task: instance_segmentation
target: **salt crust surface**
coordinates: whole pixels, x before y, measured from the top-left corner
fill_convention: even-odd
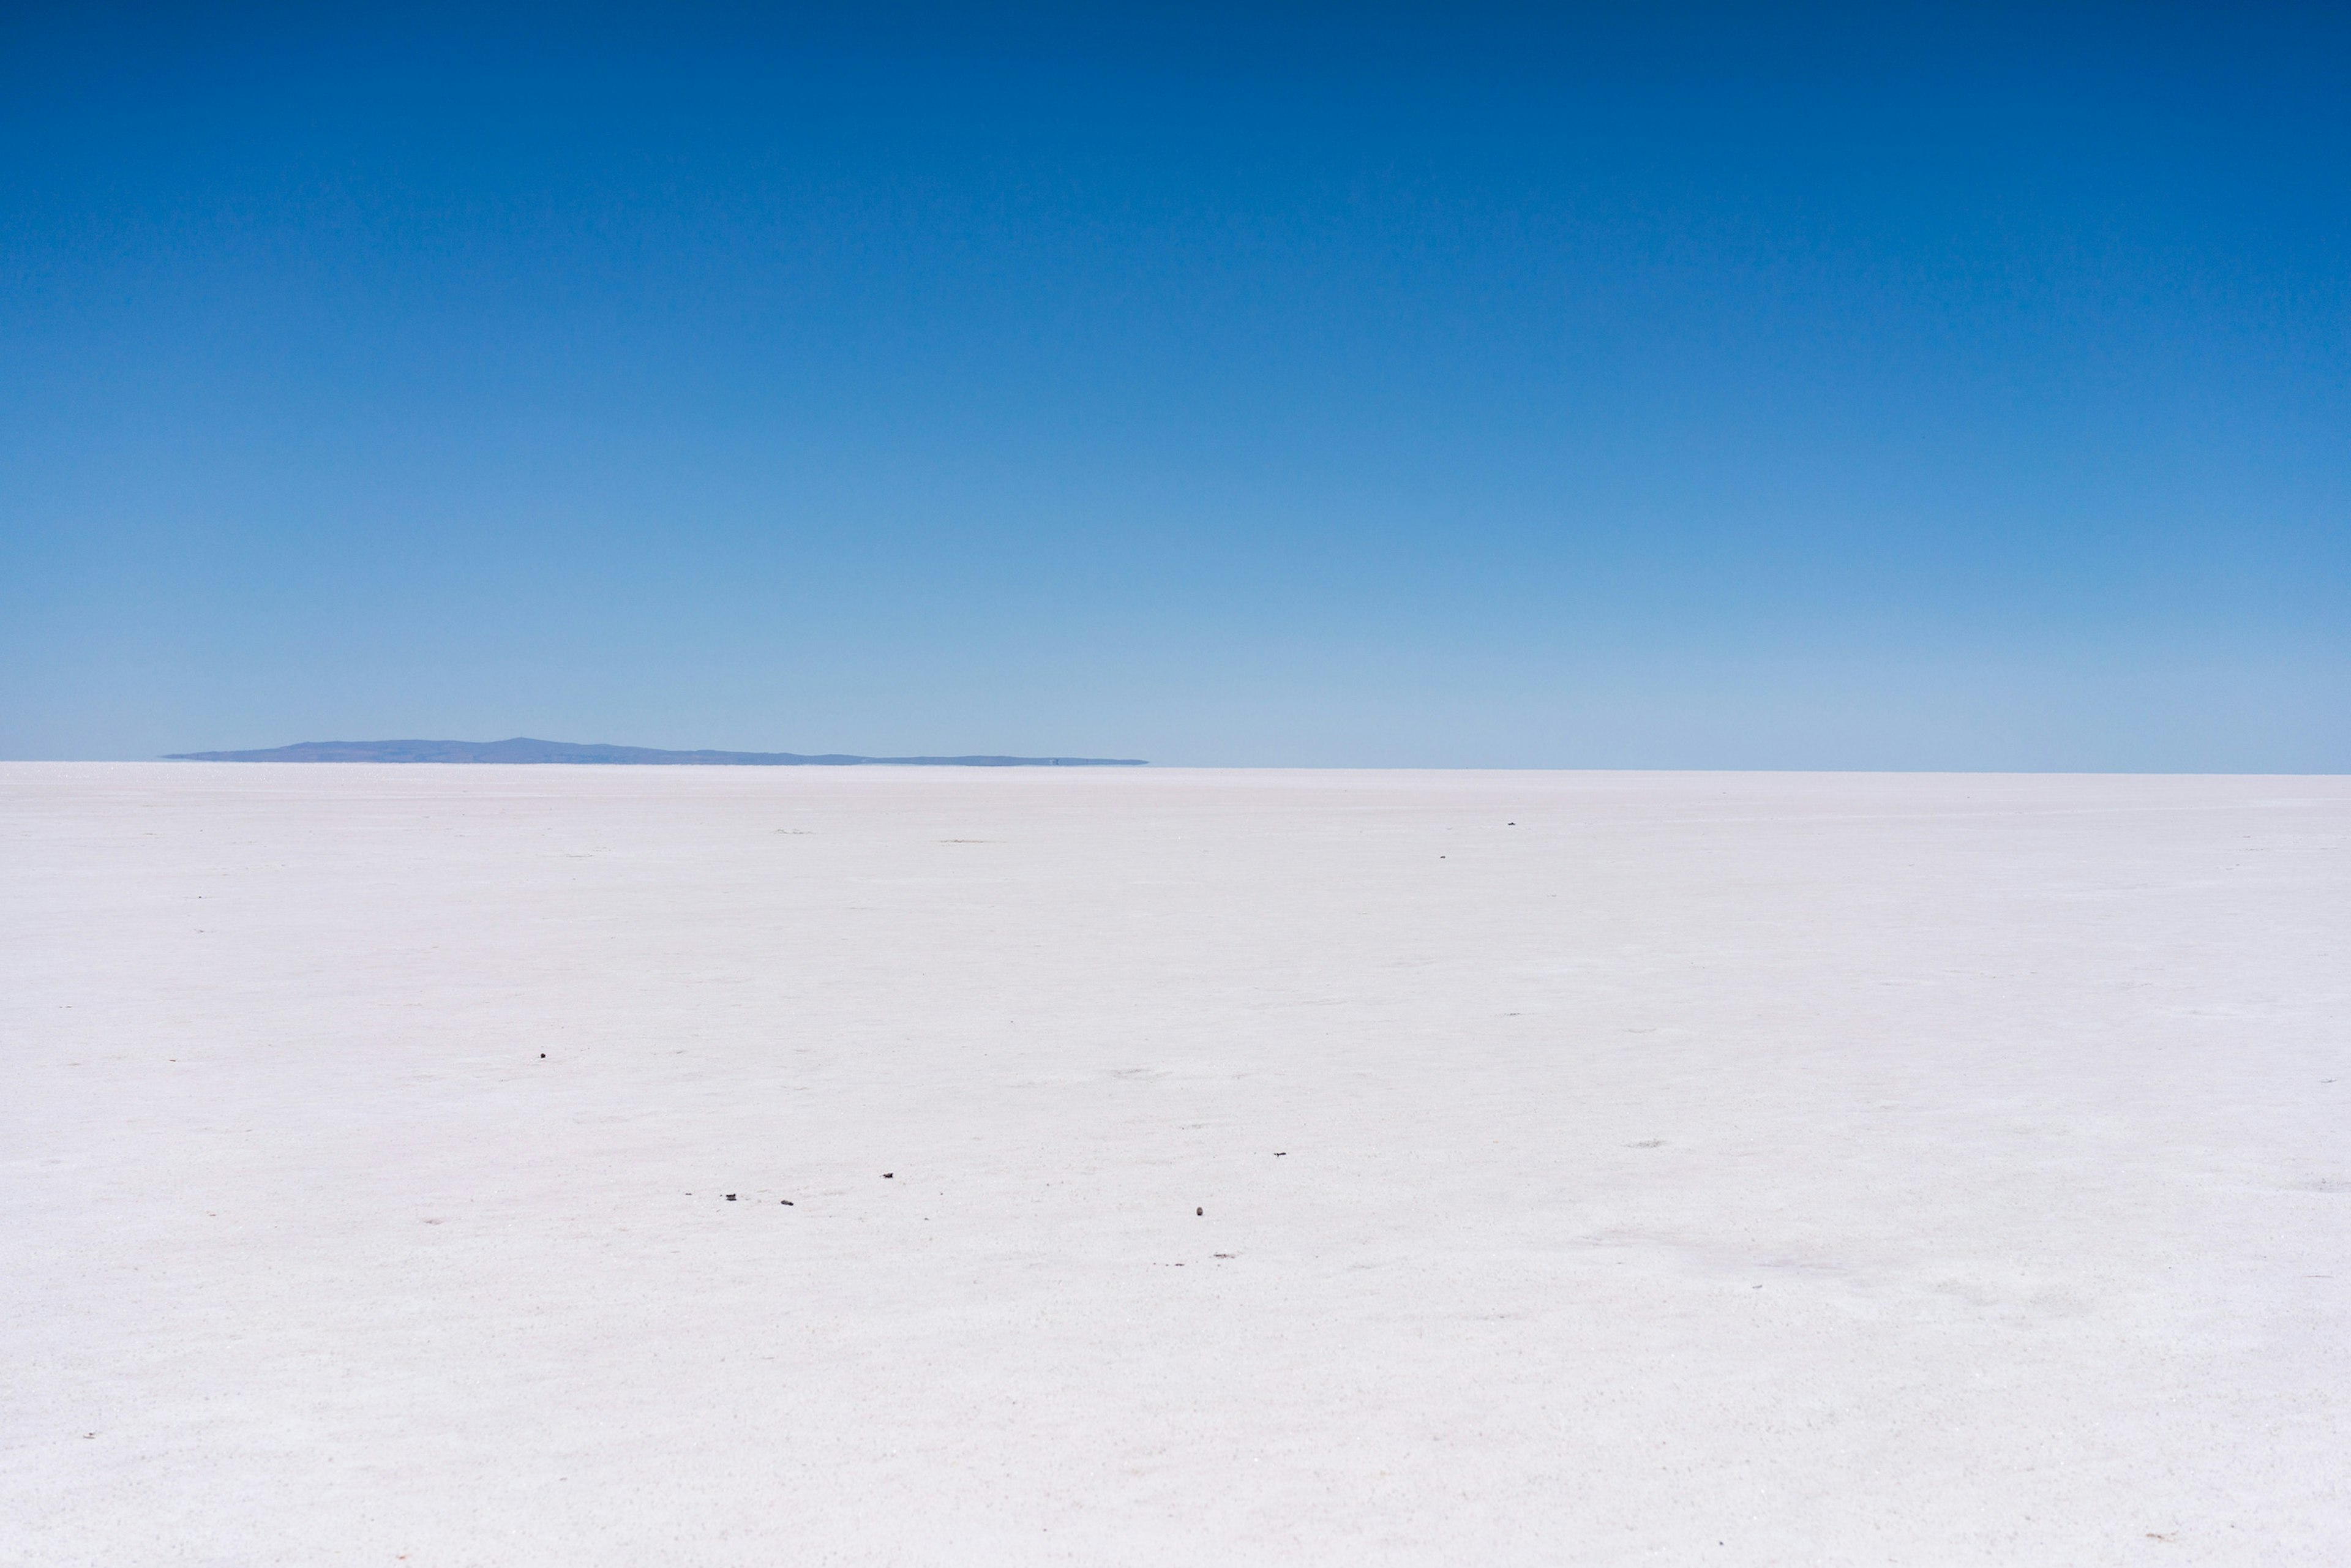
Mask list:
[[[0,1026],[5,1026],[0,1558],[26,1564],[1530,1563],[2337,1563],[2351,1561],[2351,785],[2341,779],[1331,772],[824,770],[47,764],[0,767]]]

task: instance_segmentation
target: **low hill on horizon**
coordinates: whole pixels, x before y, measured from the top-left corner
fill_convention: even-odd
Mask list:
[[[807,755],[696,749],[685,751],[600,744],[579,744],[516,737],[496,742],[414,739],[367,741],[310,741],[268,749],[171,754],[164,759],[225,762],[318,762],[652,765],[658,766],[795,766],[924,765],[985,767],[1094,766],[1146,767],[1144,759],[990,756],[879,758],[842,754]]]

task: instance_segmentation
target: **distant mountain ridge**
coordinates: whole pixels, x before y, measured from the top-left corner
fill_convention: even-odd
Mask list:
[[[165,759],[225,762],[319,762],[659,765],[663,766],[803,766],[917,765],[986,767],[1090,766],[1146,767],[1144,759],[988,756],[878,758],[841,754],[811,755],[705,750],[684,751],[599,744],[576,744],[517,737],[495,742],[415,739],[303,742],[270,749],[172,754]]]

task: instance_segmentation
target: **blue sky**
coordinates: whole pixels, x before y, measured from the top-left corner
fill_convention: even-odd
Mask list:
[[[1210,765],[2351,770],[2351,26],[2326,7],[1314,8],[524,9],[489,5],[179,12],[65,6],[0,28],[0,756],[113,758],[326,738],[508,737],[810,751],[1089,753]]]

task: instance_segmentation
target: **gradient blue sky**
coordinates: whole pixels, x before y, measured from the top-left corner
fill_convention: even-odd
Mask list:
[[[213,11],[61,6],[0,23],[0,756],[111,758],[324,738],[515,736],[758,749],[1090,753],[1198,764],[2351,770],[2351,27],[2341,6],[1341,8],[526,9],[492,5]]]

